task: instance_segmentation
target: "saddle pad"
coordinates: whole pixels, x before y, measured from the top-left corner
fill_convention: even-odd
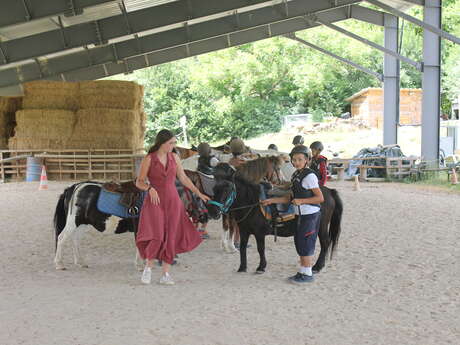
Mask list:
[[[101,212],[123,218],[134,218],[140,215],[133,216],[128,213],[128,208],[120,204],[120,201],[122,194],[118,193],[111,192],[101,189],[98,199],[97,204],[97,209]],[[144,197],[145,197],[145,193],[142,193],[142,197],[137,200],[135,205],[140,209],[141,209]]]
[[[216,182],[215,181],[214,176],[205,174],[200,172],[198,172],[200,178],[204,193],[207,195],[212,197],[214,194],[213,189],[215,185]]]

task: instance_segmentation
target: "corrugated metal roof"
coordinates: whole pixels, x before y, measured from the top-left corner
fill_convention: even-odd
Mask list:
[[[121,0],[115,0],[99,5],[85,8],[82,14],[70,17],[59,16],[37,19],[23,24],[0,28],[0,41],[11,40],[39,33],[59,29],[59,18],[65,27],[93,21],[121,14]],[[128,13],[173,2],[180,0],[124,0],[124,4]],[[85,47],[75,47],[77,48],[59,51],[52,54],[44,55],[38,58],[41,64],[46,64],[48,59],[81,51]],[[237,11],[240,13],[254,10],[258,8],[270,6],[283,2],[285,0],[267,0],[267,2],[259,3],[251,6],[248,0],[248,6]],[[184,26],[185,22],[160,27],[138,33],[139,37],[159,32],[170,30]],[[234,11],[226,12],[216,14],[187,21],[190,25],[224,17],[232,14]],[[380,0],[388,5],[392,6],[401,10],[406,10],[414,5],[400,0]],[[3,65],[0,65],[0,70],[8,69],[14,67],[30,62],[36,63],[33,59],[29,60],[24,60]],[[110,40],[111,43],[123,41],[127,39],[131,39],[134,35],[127,35]],[[224,0],[214,0],[217,1],[226,1]],[[91,44],[87,47],[92,48]]]
[[[49,17],[51,18],[46,18],[34,20],[22,24],[0,28],[0,37],[2,41],[10,40],[28,36],[52,30],[59,28],[59,17]],[[122,2],[121,0],[114,0],[114,1],[104,4],[86,8],[81,15],[67,17],[63,15],[60,18],[64,27],[93,21],[121,14],[120,6]],[[124,0],[124,2],[127,12],[131,12],[172,2],[178,1],[180,0]]]
[[[59,17],[53,17],[51,18],[39,19],[17,25],[0,28],[0,39],[4,41],[20,38],[59,28]],[[85,8],[83,14],[69,17],[64,16],[60,16],[62,22],[65,27],[101,19],[120,14],[121,12],[120,7],[122,0],[115,0],[101,5]],[[124,0],[124,2],[127,12],[131,12],[180,0]],[[410,3],[399,0],[382,0],[384,3],[402,10],[406,10],[412,6]],[[227,14],[220,14],[212,18],[205,19],[210,20],[221,17]],[[273,0],[273,5],[284,0]],[[218,1],[225,1],[223,0],[215,0]],[[256,8],[261,5],[253,7]]]

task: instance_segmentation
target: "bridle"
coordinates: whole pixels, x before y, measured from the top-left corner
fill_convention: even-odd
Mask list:
[[[223,203],[210,199],[207,203],[215,206],[220,210],[220,212],[224,214],[228,214],[230,210],[231,205],[233,204],[236,198],[236,187],[234,183],[232,181],[231,186],[231,191],[229,195],[226,200]]]
[[[281,183],[280,172],[279,174],[280,169],[278,169],[276,164],[274,162],[270,162],[272,165],[273,163],[272,169],[270,174],[266,176],[268,181],[269,182],[275,184]],[[273,178],[274,175],[276,175],[276,182]]]
[[[249,210],[241,219],[237,220],[235,219],[236,223],[239,223],[246,219],[255,207],[260,205],[260,201],[254,204],[238,207],[232,208],[231,207],[236,199],[236,187],[234,182],[231,182],[231,191],[229,195],[223,203],[213,200],[209,200],[207,203],[215,206],[219,209],[222,214],[228,214],[232,211],[234,211],[244,209],[248,209],[249,207]]]

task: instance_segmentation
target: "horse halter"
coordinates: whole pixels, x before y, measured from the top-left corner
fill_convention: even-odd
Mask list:
[[[273,167],[270,175],[266,177],[269,183],[276,184],[281,183],[281,179],[279,169],[277,169],[275,165]],[[275,176],[276,176],[276,181],[272,178]]]
[[[220,211],[224,214],[227,214],[229,211],[236,198],[236,188],[234,183],[232,183],[232,188],[230,193],[224,203],[221,203],[217,201],[213,200],[209,200],[208,203],[218,207]]]

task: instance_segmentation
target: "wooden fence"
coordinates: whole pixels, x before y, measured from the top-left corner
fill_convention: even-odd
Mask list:
[[[51,180],[116,180],[120,181],[134,179],[136,172],[136,164],[145,154],[140,150],[105,150],[101,149],[85,150],[72,150],[6,150],[0,151],[0,181],[22,181],[25,179],[27,166],[26,167],[27,158],[32,156],[42,158],[47,171],[48,178]]]
[[[352,158],[345,159],[341,158],[334,158],[329,161],[330,164],[340,164],[343,166],[335,168],[338,180],[343,180],[344,176],[344,171],[350,166],[350,161],[357,160],[363,161],[362,165],[356,166],[359,170],[360,179],[363,181],[369,180],[367,174],[368,169],[385,169],[385,177],[389,179],[400,179],[406,176],[410,176],[415,166],[416,161],[420,158],[414,156],[408,157],[392,157],[378,156],[376,157]],[[376,160],[385,160],[385,165],[372,165],[367,162]]]

